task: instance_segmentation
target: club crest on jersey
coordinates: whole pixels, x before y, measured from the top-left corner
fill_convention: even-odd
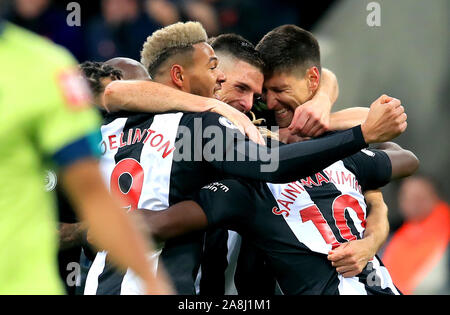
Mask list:
[[[92,100],[90,91],[86,81],[79,71],[73,68],[68,68],[60,71],[57,75],[57,81],[68,108],[72,110],[78,110],[83,109],[90,106]]]
[[[235,125],[229,120],[225,117],[221,116],[219,119],[219,123],[225,127],[232,129],[237,129],[239,128]]]

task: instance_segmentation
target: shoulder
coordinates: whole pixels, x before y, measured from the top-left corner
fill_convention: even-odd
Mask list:
[[[232,198],[240,202],[251,197],[253,191],[260,186],[259,182],[247,180],[237,179],[226,179],[220,181],[214,182],[205,186],[201,189],[201,193],[213,195],[219,198]]]
[[[59,65],[75,65],[75,58],[63,47],[55,44],[50,40],[33,33],[20,27],[7,22],[4,32],[2,36],[8,45],[16,50],[22,56],[21,61],[26,62],[28,61],[39,62],[40,69],[48,67],[56,67]]]
[[[195,124],[196,127],[204,128],[210,126],[217,126],[221,128],[225,128],[233,130],[234,129],[238,130],[238,128],[229,120],[223,116],[219,114],[211,112],[201,112],[197,113],[189,112],[185,112],[180,122],[184,125],[191,125]]]
[[[364,149],[347,158],[343,159],[344,166],[353,173],[354,173],[364,190],[378,188],[384,186],[390,181],[392,173],[392,165],[389,156],[384,152],[380,150],[370,149]]]

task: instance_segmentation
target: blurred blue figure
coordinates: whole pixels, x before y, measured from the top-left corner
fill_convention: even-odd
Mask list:
[[[159,23],[150,19],[142,10],[140,1],[134,0],[101,0],[101,15],[93,19],[88,26],[86,36],[86,42],[88,54],[87,59],[95,61],[103,61],[118,56],[129,57],[140,61],[140,53],[143,44],[146,39],[152,32],[161,27]]]
[[[66,20],[67,16],[67,12],[52,5],[51,0],[14,0],[11,16],[11,21],[18,25],[28,29],[40,35],[48,38],[57,44],[64,46],[72,52],[78,60],[84,59],[85,55],[82,32],[81,27],[72,27],[67,24]]]

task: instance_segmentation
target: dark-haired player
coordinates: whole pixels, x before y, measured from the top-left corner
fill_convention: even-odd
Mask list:
[[[305,113],[305,107],[315,94],[321,78],[321,72],[320,47],[313,34],[294,25],[283,25],[272,30],[263,37],[256,47],[265,62],[265,97],[268,108],[275,112],[275,118],[280,129],[280,139],[287,142],[297,141],[295,134],[314,136],[323,132],[323,125],[315,123],[316,119],[310,119]],[[339,273],[347,275],[353,275],[361,270],[367,260],[357,256],[354,252],[361,252],[365,247],[374,248],[368,252],[374,255],[379,246],[374,246],[370,243],[366,244],[355,242],[351,242],[331,252],[329,257]],[[342,115],[352,122],[353,115],[348,109],[335,114]],[[406,114],[402,114],[397,119],[406,123]],[[356,267],[348,261],[359,260]],[[339,129],[339,122],[344,120],[337,119],[337,129]],[[356,117],[355,123],[360,119]]]
[[[271,172],[263,172],[261,168],[265,163],[260,152],[274,153],[272,149],[265,149],[246,139],[239,133],[232,131],[237,128],[218,115],[210,113],[194,114],[178,112],[161,115],[131,115],[116,118],[106,122],[102,129],[103,138],[102,145],[104,155],[102,159],[103,175],[110,183],[111,190],[127,197],[132,208],[144,207],[162,209],[187,198],[204,184],[224,176],[224,174],[278,182],[285,182],[318,169],[341,157],[356,152],[368,142],[379,141],[394,136],[403,131],[403,126],[391,119],[403,112],[398,101],[392,100],[388,105],[375,102],[364,125],[322,139],[279,147],[279,159],[275,158],[272,162],[280,162],[277,169]],[[191,22],[175,24],[155,32],[147,41],[142,52],[142,61],[155,81],[177,89],[210,97],[219,89],[224,76],[217,68],[217,58],[212,49],[206,42],[206,34],[200,24]],[[192,265],[197,262],[190,257],[195,250],[188,238],[183,238],[174,246],[167,243],[162,255],[164,264],[175,283],[180,293],[193,293]],[[134,282],[133,275],[127,273],[111,283],[108,270],[104,269],[105,254],[97,257],[88,275],[87,293],[130,293]],[[215,128],[224,136],[215,152],[206,150],[209,139],[201,138],[199,142],[195,137]],[[254,159],[250,158],[249,152],[258,152]],[[380,126],[385,134],[380,138]],[[235,158],[231,160],[225,158],[229,154]],[[214,153],[221,151],[219,158]],[[166,257],[178,257],[172,260]]]

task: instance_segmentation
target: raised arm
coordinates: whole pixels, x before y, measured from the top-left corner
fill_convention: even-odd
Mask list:
[[[329,130],[333,131],[344,130],[362,124],[367,118],[369,112],[369,108],[365,107],[354,107],[335,112],[330,114],[330,121]]]
[[[241,132],[245,134],[253,141],[260,144],[265,144],[265,143],[260,133],[247,116],[234,108],[216,99],[199,96],[181,91],[153,81],[132,81],[120,80],[111,82],[105,89],[103,103],[106,109],[111,112],[122,110],[141,112],[162,113],[172,111],[201,112],[214,112],[225,117],[235,124]]]
[[[243,137],[235,139],[226,135],[221,159],[217,160],[217,151],[203,157],[214,166],[227,174],[276,183],[289,182],[319,171],[337,161],[353,154],[366,147],[366,143],[382,142],[395,137],[406,129],[406,115],[400,101],[386,96],[382,96],[372,104],[369,114],[365,122],[361,125],[348,130],[336,133],[332,135],[308,141],[281,146],[277,149],[263,148],[247,141]],[[211,125],[218,126],[217,119],[208,123]],[[228,128],[221,134],[225,136]],[[230,160],[230,156],[235,158]]]
[[[312,99],[297,107],[291,124],[288,128],[293,134],[297,134],[301,136],[317,137],[326,131],[330,130],[330,115],[331,109],[338,97],[339,93],[339,89],[337,79],[333,72],[324,68],[322,71],[319,87]]]

